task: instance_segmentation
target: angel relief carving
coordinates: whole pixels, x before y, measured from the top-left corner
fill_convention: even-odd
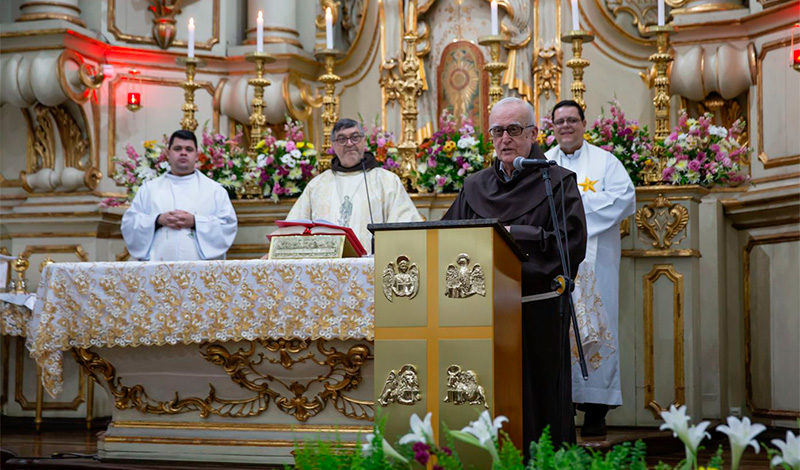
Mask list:
[[[476,294],[485,296],[485,277],[481,266],[477,263],[470,267],[469,264],[470,259],[468,254],[462,252],[458,257],[455,265],[449,264],[446,271],[446,288],[445,295],[451,298],[466,298]]]
[[[382,278],[382,284],[384,296],[391,302],[394,296],[401,297],[408,297],[412,299],[417,295],[419,288],[419,269],[416,263],[411,263],[408,257],[404,255],[399,255],[395,263],[389,262],[383,271]]]

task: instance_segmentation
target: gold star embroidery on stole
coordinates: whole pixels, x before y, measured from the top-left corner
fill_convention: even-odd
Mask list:
[[[591,180],[587,177],[585,177],[585,181],[582,183],[578,183],[579,187],[580,185],[582,189],[585,192],[589,191],[596,192],[594,185],[600,180]]]

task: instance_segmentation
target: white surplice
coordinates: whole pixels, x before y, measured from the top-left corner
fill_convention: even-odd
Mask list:
[[[583,146],[572,155],[565,155],[557,145],[546,153],[546,158],[555,160],[559,165],[576,173],[586,215],[587,231],[587,246],[585,260],[581,263],[576,279],[576,288],[573,294],[590,380],[584,381],[581,374],[574,345],[572,370],[573,384],[572,392],[573,402],[605,404],[614,406],[622,404],[618,356],[619,278],[619,270],[621,250],[620,229],[621,221],[633,214],[635,207],[635,188],[622,163],[611,153],[584,141]]]
[[[220,184],[196,171],[190,175],[178,176],[168,173],[146,182],[140,187],[130,207],[122,217],[121,230],[131,256],[140,260],[169,261],[222,259],[233,242],[237,231],[237,217],[226,191]],[[163,226],[156,229],[156,219],[160,214],[178,209],[193,213],[196,227],[177,230]]]
[[[351,228],[367,252],[371,254],[371,244],[372,234],[366,229],[369,223],[412,222],[423,220],[410,198],[397,175],[381,168],[374,168],[366,171],[366,183],[363,171],[341,172],[327,170],[311,180],[288,214],[286,220],[301,219],[322,219],[335,224]],[[370,218],[370,205],[372,212]],[[369,193],[369,204],[367,197]]]

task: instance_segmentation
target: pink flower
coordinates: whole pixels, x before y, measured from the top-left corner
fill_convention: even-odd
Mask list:
[[[685,111],[680,114],[677,124],[679,128],[685,128],[688,120],[689,119],[688,115]]]
[[[675,171],[674,167],[666,167],[662,172],[662,179],[665,181],[672,181],[672,177]]]
[[[546,143],[548,146],[552,144],[555,139],[555,136],[553,135],[548,135],[546,139]]]
[[[382,137],[378,137],[377,140],[377,147],[383,147],[385,146],[387,142],[386,138]]]
[[[290,152],[296,149],[297,149],[297,147],[295,142],[291,140],[287,140],[286,143],[285,147],[287,152]]]
[[[701,167],[701,163],[697,160],[693,160],[688,163],[688,167],[691,171],[695,172],[699,171]]]
[[[446,177],[439,175],[438,174],[435,178],[436,184],[443,187],[446,183]]]

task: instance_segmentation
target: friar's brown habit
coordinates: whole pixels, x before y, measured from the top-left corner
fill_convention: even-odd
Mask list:
[[[530,259],[522,265],[522,296],[552,291],[551,282],[558,274],[563,274],[541,169],[527,168],[516,173],[508,182],[497,159],[492,167],[482,170],[467,178],[463,188],[442,220],[453,220],[495,218],[510,228],[510,233]],[[526,454],[531,440],[538,440],[545,426],[549,425],[554,443],[575,442],[575,431],[571,397],[571,371],[569,338],[570,316],[559,316],[559,302],[565,300],[564,296],[535,302],[523,303],[522,314],[523,356],[523,437]],[[567,246],[571,273],[574,277],[585,254],[586,240],[586,227],[584,211],[574,172],[554,165],[550,172],[559,220],[563,230],[563,215],[566,215]],[[529,158],[544,158],[538,146],[534,144]]]

